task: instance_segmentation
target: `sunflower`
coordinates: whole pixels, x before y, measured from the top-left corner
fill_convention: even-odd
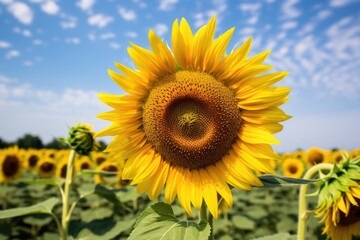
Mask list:
[[[100,184],[98,183],[113,185],[117,183],[117,176],[119,172],[119,167],[117,163],[118,162],[106,161],[102,163],[95,169],[98,171],[105,171],[113,173],[114,174],[109,174],[105,176],[99,174],[95,174],[94,177],[94,179],[95,183]]]
[[[334,150],[336,151],[332,151],[330,154],[330,158],[329,156],[330,160],[328,160],[332,163],[339,163],[343,160],[343,156],[345,151],[343,150]]]
[[[37,164],[39,161],[42,155],[40,151],[35,149],[28,149],[25,153],[24,160],[25,164],[24,164],[28,170],[32,170],[36,168]]]
[[[287,72],[264,73],[273,67],[262,64],[271,51],[266,51],[247,59],[251,44],[251,37],[240,47],[228,54],[224,53],[234,31],[233,27],[214,40],[216,20],[214,16],[209,22],[194,34],[186,20],[174,21],[172,29],[172,50],[150,29],[148,36],[152,51],[131,43],[128,52],[138,69],[131,69],[119,63],[115,64],[122,74],[109,70],[110,77],[129,94],[123,95],[99,94],[100,100],[115,109],[97,116],[102,119],[112,121],[112,125],[97,133],[96,137],[115,136],[106,149],[107,152],[116,152],[119,158],[126,159],[122,178],[132,180],[132,184],[137,184],[138,193],[148,192],[149,199],[154,200],[158,197],[165,185],[164,198],[167,203],[172,203],[177,195],[180,205],[192,216],[191,205],[200,210],[203,200],[215,219],[218,215],[218,193],[230,207],[233,200],[229,185],[242,189],[249,190],[254,186],[264,185],[253,172],[273,172],[268,159],[278,158],[270,145],[280,143],[273,135],[283,129],[280,122],[291,118],[278,107],[288,100],[289,88],[271,86],[286,76]]]
[[[38,162],[36,170],[39,176],[45,178],[49,178],[53,176],[55,174],[56,170],[57,163],[56,162],[53,158],[49,157],[41,159],[39,162]]]
[[[288,158],[283,161],[281,166],[282,170],[284,176],[295,178],[301,178],[305,170],[304,162],[300,159],[296,158]]]
[[[75,162],[75,168],[77,172],[79,172],[83,170],[89,170],[94,169],[95,165],[90,159],[88,156],[80,156]]]
[[[95,162],[97,166],[101,165],[101,163],[105,162],[107,159],[108,158],[108,154],[104,152],[97,152],[93,151],[92,153],[91,151],[91,157],[94,162]]]
[[[321,221],[325,223],[323,234],[326,234],[330,238],[336,240],[351,240],[353,236],[360,235],[360,157],[352,160],[348,157],[335,166],[331,173],[321,183],[319,190],[318,206],[314,214],[318,217],[322,217]]]
[[[0,182],[7,182],[5,183],[11,182],[16,179],[19,178],[22,172],[23,163],[20,156],[20,152],[18,147],[14,146],[6,149],[3,149],[0,153]]]
[[[329,152],[323,149],[316,147],[312,147],[308,149],[305,154],[305,160],[309,167],[320,163],[324,163],[329,161]]]
[[[56,178],[62,179],[61,178],[65,179],[66,177],[67,172],[68,160],[67,158],[63,158],[61,161],[58,162],[57,161],[55,174]]]

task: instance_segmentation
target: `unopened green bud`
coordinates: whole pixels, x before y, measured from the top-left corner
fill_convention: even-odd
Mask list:
[[[98,146],[93,137],[94,133],[90,131],[92,127],[87,124],[78,124],[70,128],[68,139],[68,142],[71,148],[75,150],[78,154],[83,155],[89,155],[92,150],[96,150]]]

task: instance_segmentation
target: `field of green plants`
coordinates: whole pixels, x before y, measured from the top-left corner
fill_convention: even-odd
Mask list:
[[[8,210],[0,214],[0,239],[59,239],[59,221],[62,213],[61,188],[64,183],[66,161],[70,152],[69,150],[29,149],[17,149],[17,156],[19,161],[18,173],[7,171],[3,164],[2,171],[2,182],[0,186],[0,210]],[[71,212],[68,233],[74,239],[128,239],[134,229],[137,219],[143,217],[148,211],[142,212],[148,207],[157,203],[149,200],[147,196],[137,194],[136,187],[121,179],[122,164],[114,160],[113,156],[100,152],[94,152],[89,156],[84,156],[75,158],[74,180],[71,186],[70,193]],[[255,188],[251,191],[244,191],[237,189],[232,189],[234,204],[228,210],[225,205],[220,207],[221,213],[218,218],[214,220],[213,227],[214,238],[223,240],[238,239],[270,239],[264,236],[279,234],[271,239],[296,239],[298,215],[298,203],[299,185],[274,188]],[[274,171],[277,175],[302,177],[307,168],[315,163],[340,161],[336,158],[341,151],[314,148],[306,151],[298,151],[291,153],[283,153],[281,159],[273,162]],[[311,213],[307,222],[306,239],[327,239],[321,234],[323,225]],[[179,222],[199,222],[200,216],[195,209],[193,218],[186,214],[176,201],[172,205],[172,210]],[[317,202],[317,197],[308,197],[308,209],[315,209]],[[160,219],[161,227],[166,230],[172,222],[167,219]],[[9,154],[9,148],[1,150],[1,156]],[[315,191],[317,185],[311,185],[308,192]],[[163,204],[163,198],[161,194],[157,204]],[[350,154],[357,155],[359,151],[354,149]],[[209,231],[205,227],[202,231]],[[11,179],[8,174],[13,174]]]

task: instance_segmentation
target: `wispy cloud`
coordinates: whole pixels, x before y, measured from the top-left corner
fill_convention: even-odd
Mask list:
[[[285,19],[296,18],[300,16],[301,15],[301,11],[295,6],[298,4],[299,0],[286,0],[288,1],[283,1],[282,8],[281,6],[282,12],[282,14],[281,18]]]
[[[47,0],[47,1],[41,4],[41,7],[42,11],[46,13],[46,14],[53,15],[57,15],[59,13],[60,9],[60,8],[55,1],[51,0]]]
[[[5,56],[6,59],[12,59],[20,56],[22,54],[17,50],[11,50],[7,52]]]
[[[126,31],[125,36],[132,38],[136,38],[138,36],[137,32],[130,31],[132,32],[127,32]]]
[[[7,48],[11,47],[11,43],[10,43],[6,41],[0,41],[0,48]]]
[[[22,2],[9,2],[8,9],[8,10],[16,19],[22,23],[27,25],[31,24],[34,16],[32,9],[26,4]]]
[[[116,49],[116,50],[121,48],[121,45],[118,43],[114,42],[110,42],[109,45],[112,49]]]
[[[350,4],[356,2],[356,0],[330,0],[330,4],[328,4],[332,7],[342,7]]]
[[[83,10],[84,11],[90,11],[95,3],[95,0],[80,0],[76,2],[76,6],[77,6]]]
[[[118,10],[119,13],[122,18],[127,21],[132,21],[136,19],[137,17],[137,15],[135,11],[130,9],[128,9],[124,7],[119,7]]]
[[[81,40],[78,38],[75,37],[71,38],[67,38],[65,39],[65,43],[74,44],[80,44]]]
[[[152,28],[155,33],[161,37],[166,33],[168,32],[168,28],[166,24],[159,23],[157,24]]]
[[[64,29],[69,29],[76,28],[77,24],[77,18],[73,16],[70,16],[66,14],[62,14],[60,15],[62,20],[60,22],[60,26]]]
[[[287,30],[292,29],[296,27],[297,27],[297,22],[295,21],[286,21],[288,22],[284,22],[281,26],[282,29]]]
[[[100,38],[101,39],[105,40],[114,38],[116,35],[115,34],[111,32],[106,32],[108,33],[104,33],[99,36]]]
[[[329,17],[332,13],[330,10],[325,10],[327,9],[323,10],[322,10],[317,13],[316,18],[320,20],[323,20]]]
[[[106,27],[109,24],[113,21],[113,17],[102,14],[97,14],[90,16],[88,19],[88,23],[91,25],[96,26],[100,28]]]
[[[173,7],[177,4],[178,0],[160,0],[159,9],[165,11],[169,11],[173,9],[175,8]]]

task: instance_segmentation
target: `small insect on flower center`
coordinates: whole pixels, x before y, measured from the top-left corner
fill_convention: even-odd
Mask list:
[[[192,169],[199,169],[215,163],[228,153],[236,139],[241,125],[240,109],[237,106],[237,102],[232,91],[209,74],[189,71],[180,71],[159,80],[151,90],[143,109],[143,116],[144,130],[148,140],[152,144],[156,151],[160,153],[163,159],[172,165]]]

